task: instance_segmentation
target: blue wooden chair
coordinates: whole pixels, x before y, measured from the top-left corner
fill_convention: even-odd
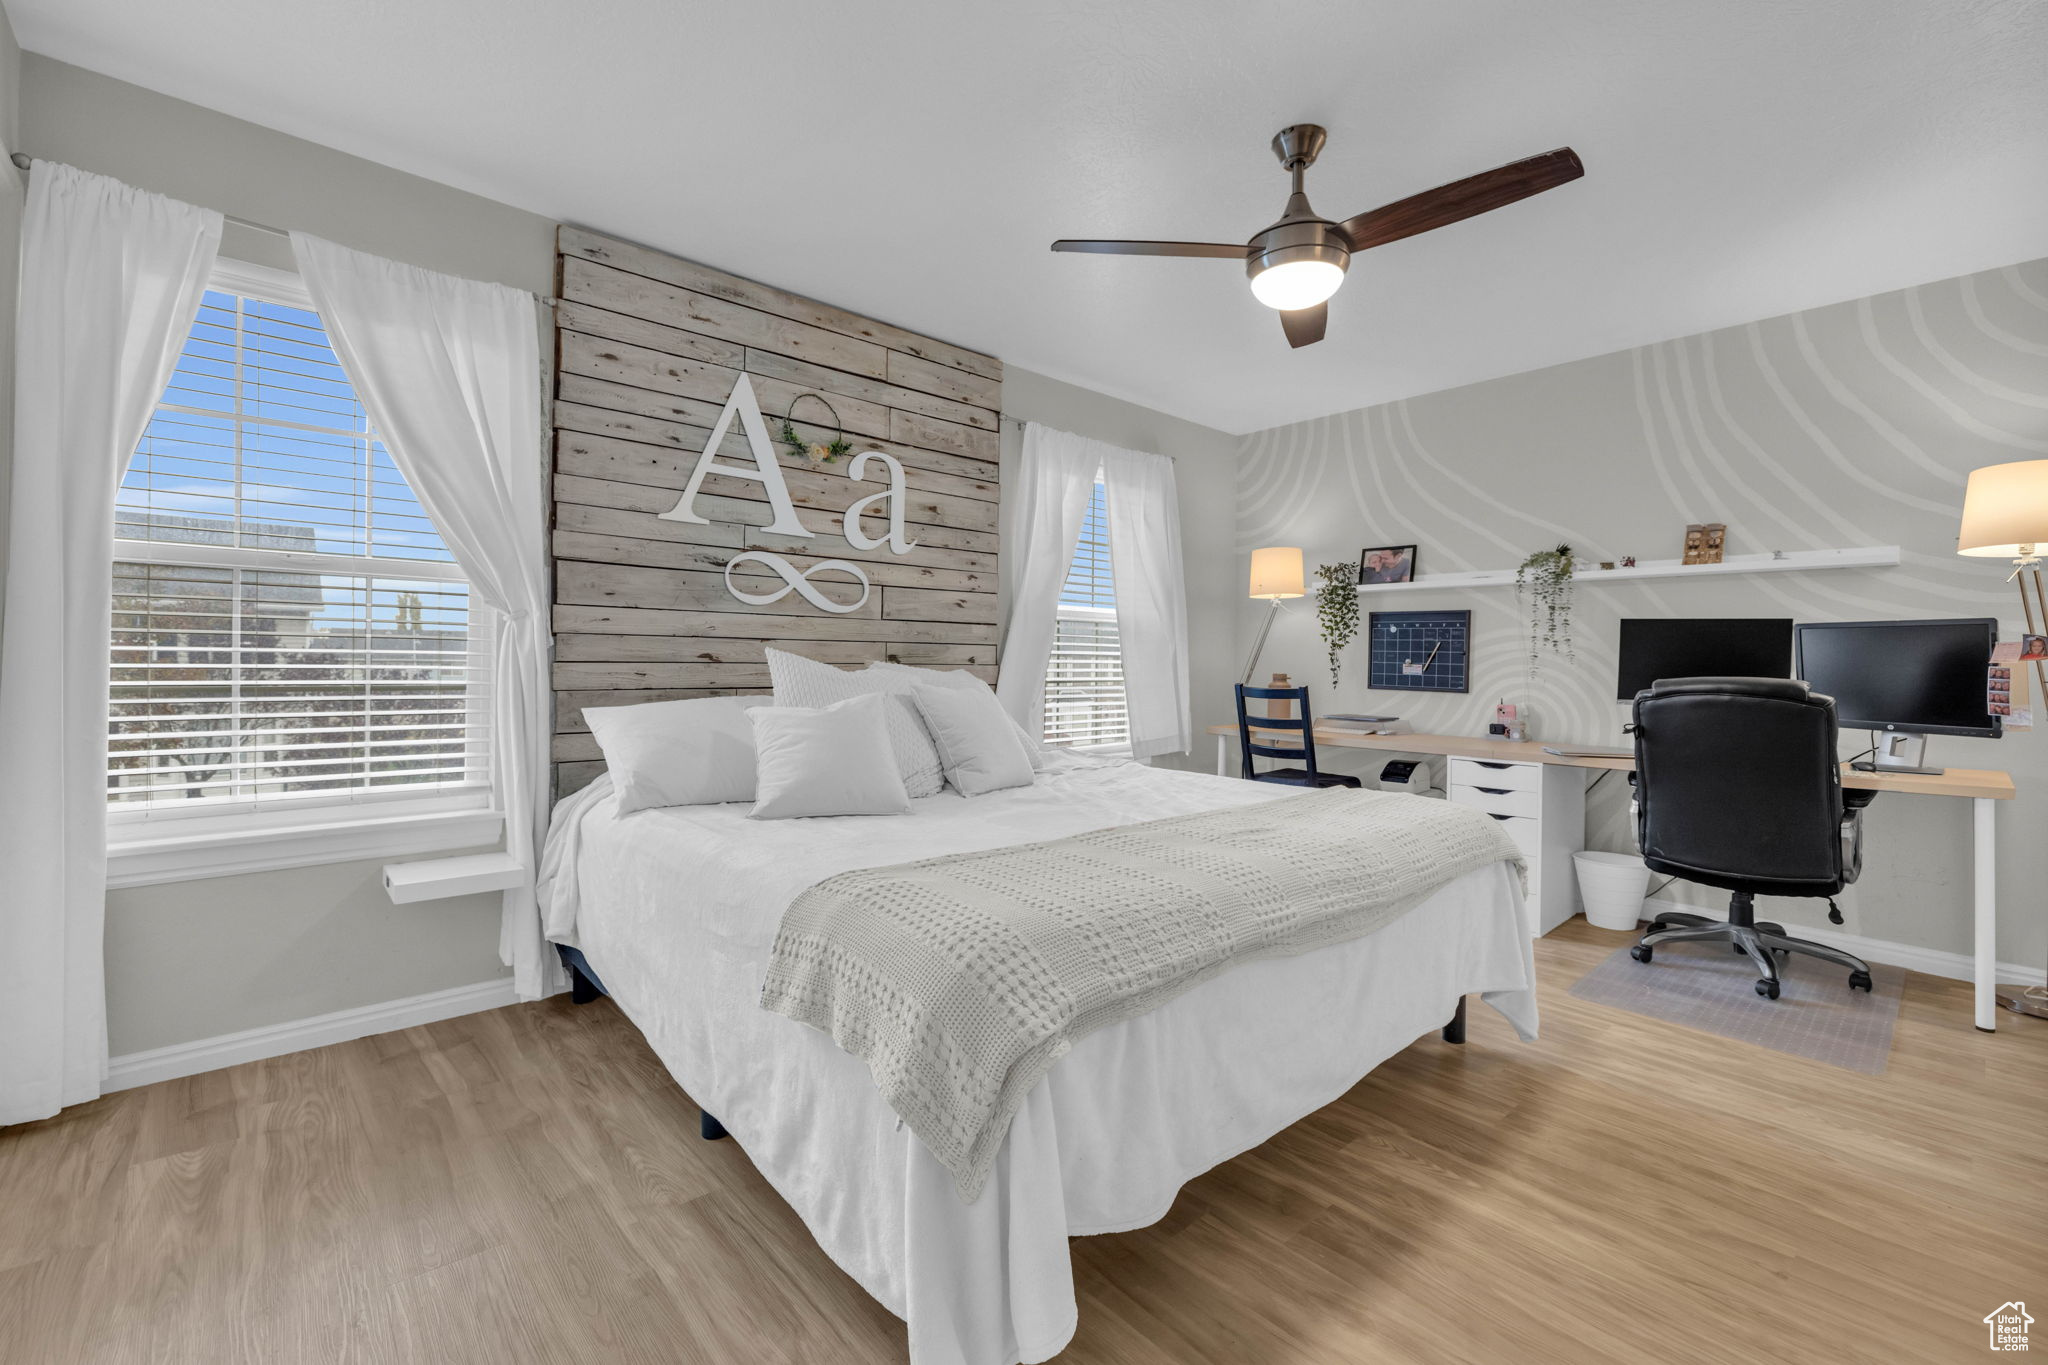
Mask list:
[[[1240,684],[1235,687],[1237,717],[1244,779],[1310,788],[1344,787],[1359,788],[1363,785],[1357,776],[1320,772],[1317,765],[1308,687],[1262,688]],[[1248,717],[1246,699],[1291,701],[1297,704],[1297,714],[1289,717]],[[1256,742],[1253,737],[1253,723],[1265,729],[1297,731],[1302,735],[1298,745],[1280,746]],[[1253,772],[1253,756],[1303,760],[1305,767],[1278,768],[1265,772]]]

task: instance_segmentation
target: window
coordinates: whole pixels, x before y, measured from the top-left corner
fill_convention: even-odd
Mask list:
[[[1127,748],[1130,741],[1106,520],[1104,485],[1098,476],[1056,611],[1055,637],[1046,679],[1044,739],[1049,745],[1096,749]]]
[[[223,262],[117,496],[107,780],[112,843],[252,829],[247,820],[354,822],[481,806],[487,800],[487,643],[471,625],[466,582],[374,432],[296,277]],[[219,815],[231,823],[169,823]]]

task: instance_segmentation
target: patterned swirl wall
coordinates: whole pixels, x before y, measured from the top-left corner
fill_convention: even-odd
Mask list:
[[[1614,697],[1618,619],[1627,616],[1781,616],[1809,620],[1998,615],[2005,638],[2019,630],[2019,605],[1998,563],[1953,554],[1966,472],[1985,463],[2048,457],[2048,259],[1250,434],[1241,440],[1237,533],[1240,589],[1251,548],[1302,544],[1311,564],[1356,559],[1361,546],[1418,543],[1421,573],[1514,566],[1530,551],[1568,541],[1584,560],[1678,558],[1686,523],[1726,522],[1729,554],[1895,544],[1904,550],[1900,568],[1629,581],[1578,589],[1572,662],[1550,657],[1528,678],[1525,622],[1511,588],[1366,594],[1364,609],[1471,608],[1474,642],[1470,695],[1435,697],[1365,688],[1365,645],[1353,643],[1333,689],[1307,602],[1284,616],[1262,663],[1315,685],[1317,709],[1397,712],[1425,731],[1481,733],[1497,698],[1532,704],[1536,738],[1619,744],[1623,710]],[[1968,803],[1889,795],[1871,808],[1865,876],[1844,901],[1852,933],[1960,953],[1969,951]],[[2040,966],[2048,949],[2048,733],[1930,741],[1930,762],[2012,770],[2022,797],[2000,809],[2001,960]],[[1607,780],[1588,805],[1593,846],[1630,849],[1624,784]],[[1786,922],[1822,923],[1815,901],[1777,907]],[[1264,604],[1241,603],[1238,643],[1246,645]]]

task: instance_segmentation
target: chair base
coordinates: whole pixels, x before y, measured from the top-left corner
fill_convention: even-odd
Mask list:
[[[1656,944],[1679,942],[1727,942],[1757,965],[1760,974],[1756,986],[1757,994],[1777,1000],[1781,992],[1779,966],[1773,954],[1801,954],[1849,968],[1851,989],[1872,990],[1873,984],[1867,963],[1849,953],[1824,944],[1788,936],[1780,924],[1753,920],[1753,893],[1735,892],[1731,900],[1729,921],[1724,922],[1697,915],[1674,912],[1659,913],[1630,953],[1639,962],[1650,963]]]

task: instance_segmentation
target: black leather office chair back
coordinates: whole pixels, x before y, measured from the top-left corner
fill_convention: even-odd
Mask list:
[[[1752,678],[1661,679],[1634,701],[1639,846],[1650,869],[1719,888],[1773,895],[1832,896],[1858,875],[1845,852],[1835,708],[1831,697],[1811,693],[1803,681]]]

